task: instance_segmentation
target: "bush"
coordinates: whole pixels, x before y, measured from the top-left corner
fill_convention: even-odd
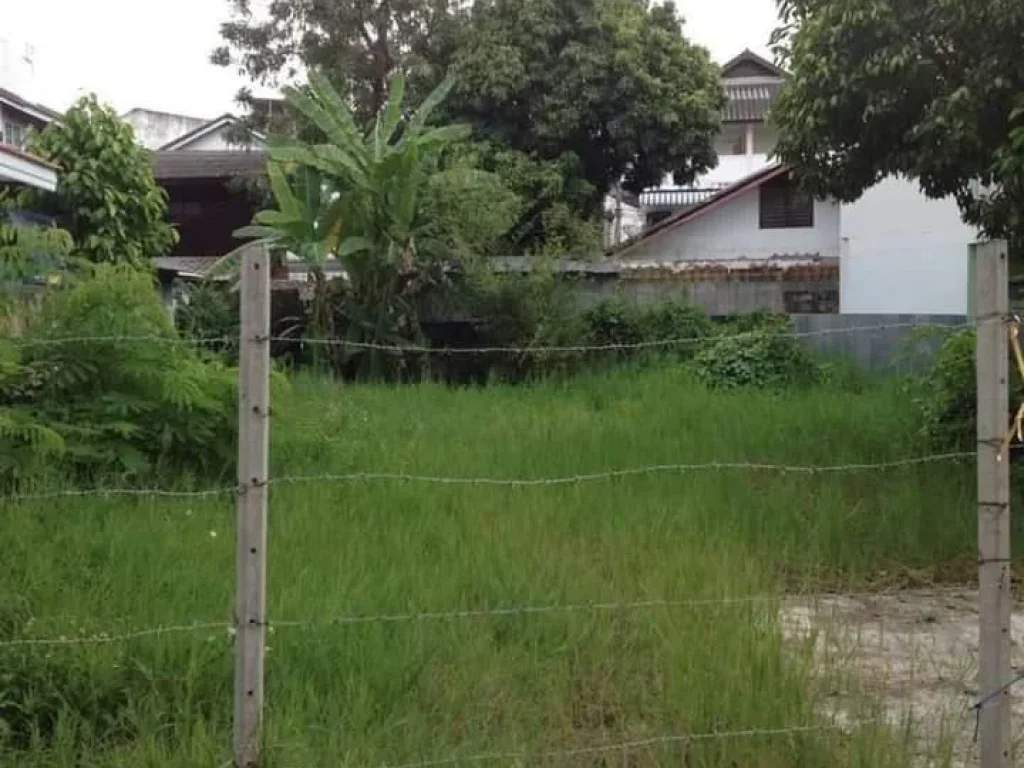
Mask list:
[[[185,300],[178,306],[175,316],[175,324],[182,336],[202,342],[204,348],[223,353],[230,359],[237,359],[240,318],[239,311],[239,292],[231,290],[230,284],[225,282],[202,281],[188,286]]]
[[[593,346],[630,345],[650,345],[620,350],[616,353],[608,352],[594,352],[597,360],[640,357],[648,360],[668,355],[680,359],[691,359],[697,350],[697,343],[664,344],[652,344],[659,341],[680,339],[697,341],[714,335],[714,324],[703,312],[681,301],[672,299],[649,305],[640,305],[623,297],[603,300],[585,312],[583,318],[586,329],[585,343]]]
[[[930,372],[920,380],[916,400],[921,416],[921,430],[932,444],[940,449],[964,450],[972,447],[976,439],[976,383],[975,364],[976,336],[974,330],[965,330],[950,335],[944,342],[935,356]]]
[[[571,288],[541,264],[527,275],[499,275],[486,273],[475,275],[470,279],[466,297],[469,313],[476,319],[477,344],[487,347],[505,347],[519,349],[556,346],[577,346],[584,342],[583,328]],[[519,380],[555,373],[567,373],[579,368],[582,355],[569,353],[518,353],[485,354],[474,362],[478,371],[507,380]]]
[[[164,471],[209,476],[225,475],[233,464],[237,414],[235,374],[226,366],[188,346],[174,343],[179,338],[149,275],[128,268],[104,265],[69,289],[50,294],[24,335],[25,345],[5,344],[0,357],[0,485],[10,486],[38,474],[45,466],[57,470],[63,479],[94,480],[112,476],[123,482]],[[146,341],[60,342],[61,338],[80,337],[153,337]]]
[[[710,387],[723,388],[755,387],[766,389],[783,389],[813,384],[820,380],[821,370],[811,353],[795,339],[770,330],[757,330],[737,336],[726,336],[713,341],[695,356],[694,363],[698,377]]]

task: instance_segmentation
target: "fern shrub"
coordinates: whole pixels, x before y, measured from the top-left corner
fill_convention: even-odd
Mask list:
[[[64,480],[123,482],[163,472],[189,476],[218,476],[231,470],[237,417],[235,373],[221,362],[191,346],[182,344],[149,274],[129,268],[104,265],[68,289],[51,294],[21,340],[0,344],[0,483],[11,486],[52,471]],[[132,337],[137,340],[75,342],[74,337]]]

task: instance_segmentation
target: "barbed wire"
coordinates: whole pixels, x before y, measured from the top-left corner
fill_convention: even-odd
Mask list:
[[[28,638],[0,641],[0,649],[7,648],[42,646],[59,646],[98,645],[125,642],[138,638],[216,630],[234,629],[222,622],[207,622],[182,625],[161,626],[118,633],[102,633],[77,637],[64,635],[53,638]]]
[[[559,614],[628,612],[663,608],[672,609],[725,607],[798,600],[813,603],[842,600],[867,600],[911,595],[916,598],[933,597],[967,597],[979,594],[981,590],[978,585],[967,584],[919,588],[905,587],[847,592],[834,591],[804,592],[780,592],[745,595],[680,599],[654,599],[627,601],[525,605],[444,611],[413,611],[402,613],[361,614],[342,615],[324,619],[299,620],[287,619],[265,621],[267,629],[304,629],[375,624],[397,624],[519,617]],[[102,644],[122,642],[145,637],[215,630],[221,630],[232,636],[237,628],[226,621],[184,624],[73,636],[66,633],[57,637],[28,638],[0,641],[0,648]],[[994,584],[987,588],[1002,589],[1002,585]]]
[[[264,485],[275,486],[384,481],[466,486],[517,487],[521,488],[571,485],[645,475],[717,471],[735,472],[744,471],[767,473],[810,475],[883,471],[922,465],[960,461],[977,458],[974,452],[953,452],[912,457],[873,463],[854,463],[830,465],[796,465],[744,462],[716,462],[661,464],[552,477],[522,478],[440,476],[398,472],[356,471],[349,473],[283,476],[269,478]],[[16,502],[56,500],[63,498],[129,496],[134,497],[203,498],[239,493],[239,486],[225,486],[211,489],[182,491],[158,489],[108,488],[60,490],[49,492],[8,495],[0,498]]]
[[[749,339],[752,331],[737,334],[679,337],[645,341],[588,345],[543,345],[524,347],[500,346],[468,347],[435,347],[419,345],[399,345],[352,341],[341,339],[297,339],[288,337],[270,336],[270,342],[289,342],[318,346],[341,347],[401,353],[448,355],[495,354],[572,354],[592,352],[625,351],[663,347],[699,345],[711,342],[732,341]],[[870,326],[824,329],[809,331],[768,331],[772,337],[796,339],[845,334],[868,333],[894,329],[913,329],[924,328],[951,331],[962,330],[975,327],[973,323],[965,323],[945,325],[906,323],[893,323]]]
[[[496,752],[452,757],[408,763],[383,765],[375,768],[430,768],[461,763],[474,763],[500,761],[514,761],[519,764],[531,758],[545,760],[562,759],[606,752],[623,752],[659,746],[717,739],[760,737],[837,730],[846,730],[874,723],[874,721],[855,721],[848,723],[829,723],[771,728],[752,728],[739,730],[667,735],[565,750],[549,750],[536,753],[518,752]]]
[[[489,618],[520,617],[535,615],[555,614],[624,612],[663,608],[669,609],[719,607],[779,602],[786,600],[803,600],[814,602],[833,600],[856,600],[891,597],[909,594],[920,597],[958,596],[981,591],[977,586],[950,586],[919,589],[910,588],[849,592],[818,592],[814,593],[784,592],[750,595],[684,599],[654,599],[650,600],[561,604],[527,605],[434,612],[430,611],[386,614],[344,615],[323,620],[273,620],[268,626],[284,628],[299,628],[372,624],[436,622]]]
[[[908,458],[885,462],[830,465],[792,465],[739,462],[721,462],[662,464],[578,474],[558,477],[534,478],[457,477],[385,472],[362,472],[276,477],[267,482],[271,485],[291,485],[323,482],[382,481],[412,482],[445,485],[524,487],[571,485],[595,481],[655,474],[713,471],[746,471],[771,473],[812,475],[848,472],[881,471],[919,465],[958,461],[977,457],[974,452],[956,452]]]
[[[18,493],[0,496],[4,501],[19,502],[45,501],[71,498],[102,498],[115,497],[200,499],[228,495],[236,495],[239,491],[239,486],[223,486],[223,487],[195,490],[171,490],[151,488],[114,488],[72,489],[32,493]]]
[[[342,339],[315,339],[274,335],[263,339],[275,343],[338,347],[406,353],[448,355],[489,354],[570,354],[609,351],[624,351],[663,347],[698,345],[710,342],[742,340],[750,337],[749,332],[719,335],[678,337],[635,342],[568,345],[454,347],[436,347],[421,345],[403,345],[353,341]],[[73,344],[102,343],[148,343],[196,346],[239,343],[239,337],[218,337],[202,339],[171,338],[153,335],[112,335],[108,336],[75,336],[37,339],[9,338],[4,340],[17,348]],[[930,329],[940,331],[953,331],[973,328],[976,324],[967,322],[951,324],[894,323],[803,331],[768,331],[773,337],[794,339],[847,334],[870,333],[898,329]]]
[[[56,346],[69,344],[104,343],[151,343],[159,345],[171,345],[200,346],[210,344],[239,344],[239,337],[185,338],[154,335],[84,335],[78,336],[43,338],[16,338],[6,337],[0,340],[18,348]]]

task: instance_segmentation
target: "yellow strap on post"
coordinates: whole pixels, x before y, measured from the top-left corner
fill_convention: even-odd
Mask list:
[[[1024,380],[1024,353],[1020,344],[1021,326],[1021,318],[1014,315],[1010,320],[1008,326],[1008,333],[1009,341],[1018,370],[1022,380]],[[998,460],[1001,460],[1015,438],[1019,443],[1024,442],[1024,401],[1018,408],[1015,415],[1003,440]]]

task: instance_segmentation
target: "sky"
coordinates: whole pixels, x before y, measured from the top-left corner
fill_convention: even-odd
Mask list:
[[[94,92],[121,112],[140,107],[209,119],[234,109],[233,96],[246,81],[231,70],[208,63],[209,52],[220,43],[218,25],[229,17],[227,0],[177,0],[173,3],[136,0],[32,0],[13,4],[17,11],[6,13],[0,33],[0,84],[31,100],[62,110],[82,94]],[[675,0],[686,21],[684,32],[690,39],[707,47],[716,61],[724,62],[747,47],[767,56],[767,41],[776,21],[775,0]],[[31,67],[23,60],[27,45],[31,47]]]

